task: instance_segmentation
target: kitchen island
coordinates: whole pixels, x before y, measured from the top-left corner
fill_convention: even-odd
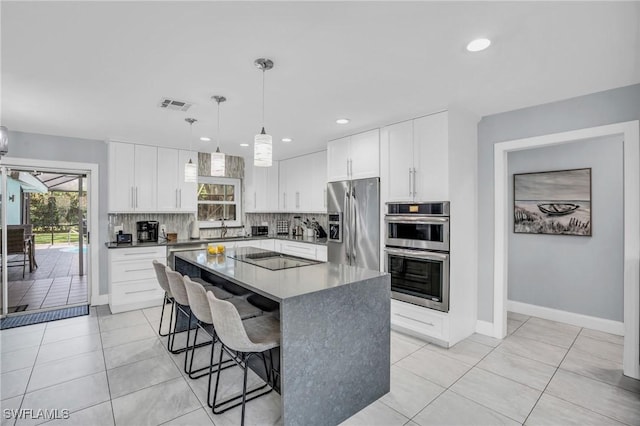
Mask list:
[[[350,266],[330,263],[318,263],[278,270],[272,270],[236,259],[259,250],[247,247],[228,251],[225,255],[209,256],[202,250],[177,253],[175,257],[176,270],[192,277],[212,278],[238,285],[278,303],[281,329],[280,368],[280,385],[282,418],[284,425],[336,425],[390,391],[390,278],[387,274]]]

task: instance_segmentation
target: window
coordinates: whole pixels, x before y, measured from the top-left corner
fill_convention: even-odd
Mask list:
[[[198,210],[197,215],[201,227],[217,227],[221,225],[221,219],[224,219],[225,225],[230,226],[242,226],[241,213],[241,186],[240,179],[198,176]]]

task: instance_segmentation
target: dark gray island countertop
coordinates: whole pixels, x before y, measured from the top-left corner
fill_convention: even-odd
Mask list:
[[[271,299],[280,302],[285,299],[299,296],[384,276],[388,274],[346,265],[325,262],[311,265],[274,271],[237,260],[233,257],[237,254],[249,251],[252,248],[238,248],[219,255],[208,255],[205,250],[188,251],[177,253],[176,257],[205,270]]]

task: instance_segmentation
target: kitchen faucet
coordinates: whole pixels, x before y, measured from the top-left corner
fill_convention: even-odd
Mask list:
[[[225,225],[224,218],[221,218],[221,238],[225,238],[226,234],[227,234],[227,226]]]

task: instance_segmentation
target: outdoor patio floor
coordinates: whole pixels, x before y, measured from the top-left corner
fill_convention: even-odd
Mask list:
[[[36,246],[36,260],[39,267],[30,273],[28,264],[23,279],[21,267],[8,267],[8,305],[10,309],[22,305],[27,305],[26,311],[64,306],[88,302],[88,296],[87,275],[80,276],[78,269],[79,256],[77,246],[71,245],[60,245],[50,246]]]

